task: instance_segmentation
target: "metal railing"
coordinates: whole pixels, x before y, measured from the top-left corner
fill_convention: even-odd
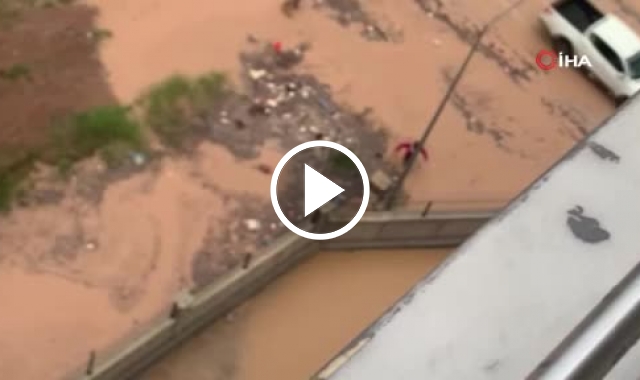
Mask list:
[[[598,380],[603,379],[627,352],[640,338],[640,262],[624,277],[584,319],[539,365],[527,378],[527,380]]]

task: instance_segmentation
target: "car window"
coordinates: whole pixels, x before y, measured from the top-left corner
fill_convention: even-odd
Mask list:
[[[629,69],[629,73],[632,79],[640,79],[640,52],[638,52],[627,61],[627,65]]]
[[[594,46],[607,61],[619,72],[624,72],[622,61],[612,48],[605,42],[595,34],[592,34],[590,38],[591,41]]]

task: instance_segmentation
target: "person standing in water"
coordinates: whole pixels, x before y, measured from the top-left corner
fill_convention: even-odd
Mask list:
[[[403,164],[407,165],[412,157],[416,152],[420,153],[425,161],[429,160],[428,159],[428,155],[426,149],[419,144],[418,140],[413,142],[406,142],[400,143],[396,146],[395,151],[397,152],[402,151],[403,155]]]

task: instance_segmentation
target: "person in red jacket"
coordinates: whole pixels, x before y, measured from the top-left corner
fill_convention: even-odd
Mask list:
[[[419,145],[421,144],[417,141],[413,142],[407,142],[399,143],[395,148],[395,152],[403,152],[403,162],[405,165],[409,163],[409,161],[415,152],[419,152],[425,161],[429,160],[428,159],[428,155],[426,149]]]

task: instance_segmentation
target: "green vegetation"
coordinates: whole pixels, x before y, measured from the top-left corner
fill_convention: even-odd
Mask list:
[[[10,152],[5,148],[0,154],[0,211],[9,209],[12,202],[22,189],[21,183],[27,176],[33,163],[37,159],[56,164],[62,174],[67,174],[75,162],[97,154],[111,167],[118,166],[133,158],[132,153],[146,153],[147,147],[141,124],[145,124],[155,132],[164,144],[178,148],[190,131],[192,117],[208,111],[227,91],[225,77],[217,72],[191,79],[183,76],[174,76],[153,87],[138,101],[141,107],[142,121],[138,121],[133,115],[131,108],[116,105],[97,107],[84,112],[74,114],[53,124],[50,139],[42,151],[36,155],[19,149]],[[11,69],[0,72],[0,77],[14,79],[30,75],[27,66],[16,65]]]
[[[0,156],[0,212],[4,212],[10,210],[12,202],[19,193],[21,189],[21,185],[23,180],[28,174],[34,162],[34,155],[24,150],[16,149],[5,149]]]
[[[47,8],[62,5],[72,4],[75,0],[0,0],[0,23],[13,20],[21,14],[21,12],[29,8]]]
[[[133,150],[139,150],[144,149],[144,141],[140,125],[131,117],[129,109],[121,106],[104,106],[74,115],[55,126],[53,140],[53,155],[60,168],[64,172],[76,161],[98,153],[108,160],[108,163],[114,163]]]
[[[6,69],[0,69],[0,78],[11,81],[16,81],[21,79],[25,79],[30,80],[31,78],[31,71],[29,67],[23,64],[15,64]]]
[[[113,37],[113,33],[110,30],[106,29],[99,28],[92,30],[89,35],[90,38],[96,42],[99,43],[103,41],[112,37]]]
[[[0,172],[0,211],[5,211],[9,210],[12,202],[13,196],[17,182],[9,176],[9,173],[5,172]]]
[[[342,171],[358,171],[357,167],[353,161],[349,157],[342,153],[334,150],[333,149],[330,158],[331,163],[333,168]]]
[[[212,73],[192,79],[179,75],[171,77],[151,88],[143,97],[141,101],[145,122],[158,136],[164,144],[174,147],[179,147],[190,130],[189,120],[195,115],[202,113],[211,106],[214,101],[222,97],[226,90],[226,81],[224,75],[217,73]]]

